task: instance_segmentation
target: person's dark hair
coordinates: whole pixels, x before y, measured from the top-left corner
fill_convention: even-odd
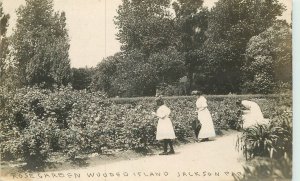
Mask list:
[[[242,100],[241,102],[241,100],[237,100],[236,103],[236,105],[241,105]]]
[[[200,91],[197,91],[196,95],[199,96],[203,94],[203,92],[199,90]]]
[[[158,106],[160,106],[164,104],[164,102],[162,98],[163,97],[158,97],[156,100],[157,107]]]

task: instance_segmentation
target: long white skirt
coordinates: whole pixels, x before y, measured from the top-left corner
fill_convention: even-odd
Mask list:
[[[216,136],[214,127],[211,115],[208,109],[206,107],[204,110],[200,111],[198,111],[198,119],[202,125],[201,128],[201,129],[198,135],[198,138],[209,138],[214,137]]]
[[[170,118],[166,117],[168,118],[160,119],[159,120],[157,125],[157,129],[156,138],[157,140],[168,139],[174,139],[176,138],[173,126],[171,121]]]
[[[264,118],[262,113],[260,109],[249,109],[251,110],[247,110],[243,111],[242,120],[243,118],[243,128],[248,128],[253,126],[257,124],[267,124],[269,120]]]

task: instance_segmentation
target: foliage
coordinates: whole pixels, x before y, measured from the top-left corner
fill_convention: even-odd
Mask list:
[[[44,135],[51,133],[51,127],[47,124],[45,122],[41,122],[41,118],[39,115],[40,112],[36,109],[37,103],[35,101],[43,97],[43,93],[32,89],[27,94],[25,89],[23,89],[18,92],[1,92],[1,152],[4,154],[1,154],[2,159],[10,159],[15,158],[22,157],[27,164],[27,167],[31,169],[38,169],[44,165],[50,151],[48,146],[45,143],[46,136]]]
[[[186,88],[185,84],[177,83],[170,84],[164,83],[162,83],[156,86],[156,93],[157,95],[174,96],[184,95],[186,91],[185,92]]]
[[[244,181],[253,180],[264,181],[285,180],[291,180],[292,178],[292,162],[290,158],[289,157],[285,157],[278,160],[276,160],[268,158],[262,158],[264,157],[260,158],[257,158],[251,161],[250,165],[244,167],[245,172],[243,176],[239,176],[235,175],[234,178],[237,181]]]
[[[2,160],[13,160],[20,159],[26,163],[27,168],[32,169],[39,169],[45,166],[50,156],[55,152],[64,153],[71,161],[75,161],[83,155],[91,153],[107,154],[111,154],[116,150],[127,150],[129,149],[138,151],[145,150],[158,146],[158,142],[155,138],[157,119],[150,113],[155,110],[155,97],[148,98],[122,99],[107,99],[106,95],[100,92],[80,91],[74,90],[69,86],[51,89],[27,88],[18,89],[13,92],[6,89],[1,89],[0,96],[0,103],[1,107],[0,118],[1,143],[0,148]],[[197,116],[195,109],[196,97],[165,97],[165,104],[172,110],[170,117],[173,123],[178,142],[185,142],[194,136],[191,123]],[[208,106],[212,116],[217,133],[224,129],[238,129],[239,122],[238,109],[235,103],[239,96],[229,95],[231,96],[207,96]],[[287,145],[281,145],[282,150],[286,150]],[[267,101],[262,104],[269,104]]]
[[[192,89],[195,89],[193,73],[197,73],[197,67],[203,65],[204,58],[203,45],[207,37],[205,34],[208,26],[208,17],[209,13],[208,9],[202,8],[203,0],[199,0],[193,1],[188,0],[188,1],[179,0],[172,3],[175,12],[175,16],[174,21],[176,28],[177,49],[183,54],[183,59],[185,63],[186,69],[186,74],[189,80],[188,92],[191,92]]]
[[[99,63],[96,68],[95,73],[93,77],[92,84],[93,89],[105,91],[109,96],[130,96],[151,95],[155,95],[155,85],[156,75],[152,73],[155,72],[154,66],[147,61],[144,54],[139,51],[133,51],[126,54],[117,54],[104,60],[104,61]]]
[[[7,29],[8,25],[9,18],[10,18],[9,14],[5,14],[3,10],[2,2],[0,2],[0,85],[3,85],[7,76],[6,73],[6,62],[8,58],[9,49],[8,48],[9,42],[7,37],[6,36]]]
[[[155,70],[153,73],[155,74],[157,79],[156,84],[157,85],[161,83],[173,83],[178,81],[184,74],[186,70],[185,69],[183,58],[183,55],[173,47],[169,47],[167,50],[161,51],[157,53],[154,53],[149,57],[148,62],[154,65]]]
[[[242,143],[242,148],[246,158],[252,158],[257,156],[268,157],[280,158],[287,153],[291,155],[292,149],[292,129],[291,124],[289,118],[285,117],[281,117],[273,120],[278,122],[279,120],[280,124],[272,122],[267,125],[257,125],[253,127],[248,128],[243,132],[243,136],[240,138]]]
[[[220,0],[210,11],[203,7],[203,0],[189,1],[178,0],[172,2],[168,0],[158,1],[123,0],[118,10],[118,14],[115,18],[115,23],[118,29],[117,35],[122,47],[121,52],[99,64],[93,84],[100,90],[105,89],[105,92],[112,96],[155,96],[155,88],[164,84],[168,85],[171,93],[183,87],[177,84],[181,77],[186,76],[188,80],[185,86],[185,94],[189,94],[192,90],[197,89],[212,94],[223,94],[244,92],[249,93],[255,92],[270,93],[270,89],[278,85],[273,84],[275,79],[270,78],[269,73],[264,72],[255,77],[257,81],[253,82],[253,71],[242,69],[242,67],[248,68],[245,62],[248,57],[246,53],[247,45],[250,39],[265,31],[277,22],[277,17],[282,14],[284,7],[279,1],[229,0]],[[286,90],[291,88],[289,83],[282,81]],[[282,50],[274,48],[274,55],[280,54]],[[268,65],[268,59],[261,57],[261,61]],[[291,53],[291,48],[287,46],[284,53]],[[278,70],[278,78],[284,71]],[[152,77],[148,72],[157,72]],[[285,69],[285,72],[291,73],[290,69]],[[291,79],[288,75],[285,80],[290,81]],[[263,46],[263,51],[268,48]],[[257,90],[252,87],[259,87]]]
[[[156,78],[155,69],[154,65],[149,62],[146,58],[146,55],[139,51],[132,51],[129,53],[124,55],[122,60],[117,65],[117,69],[115,78],[112,84],[113,90],[118,90],[116,95],[119,96],[131,97],[132,96],[140,96],[145,95],[149,96],[155,94],[155,84]]]
[[[281,15],[284,8],[278,1],[259,1],[247,0],[243,1],[237,0],[221,0],[216,3],[216,6],[212,8],[208,21],[208,27],[207,34],[208,38],[204,46],[206,57],[205,69],[201,72],[207,72],[203,78],[212,85],[206,90],[210,92],[221,93],[227,93],[231,92],[235,93],[239,93],[242,82],[242,74],[241,67],[245,58],[245,53],[247,44],[251,37],[259,34],[271,26],[275,21],[277,16]]]
[[[290,26],[283,22],[278,22],[257,36],[252,37],[248,43],[246,52],[247,60],[244,65],[243,69],[244,69],[248,78],[245,88],[249,89],[253,92],[258,93],[269,93],[274,91],[279,88],[278,86],[284,84],[282,83],[287,83],[291,84],[292,78],[292,54],[291,50],[292,42],[291,30]]]
[[[121,49],[127,51],[137,50],[144,54],[148,56],[152,53],[157,52],[168,47],[172,44],[174,32],[173,23],[171,19],[171,15],[167,8],[170,6],[170,0],[155,0],[151,1],[129,0],[123,0],[117,12],[118,14],[115,18],[115,23],[119,31],[118,32],[117,36],[121,44],[122,44]]]
[[[176,49],[170,47],[169,49],[157,53],[153,53],[148,59],[146,55],[137,50],[129,52],[125,54],[120,53],[110,57],[99,63],[96,67],[92,82],[92,87],[96,90],[101,90],[106,92],[110,96],[118,96],[127,97],[147,95],[148,96],[155,95],[156,91],[156,87],[159,83],[166,82],[168,83],[176,81],[183,75],[184,69],[184,63],[182,62],[180,53],[176,51]]]
[[[60,13],[53,11],[53,0],[26,0],[25,6],[21,6],[17,11],[17,15],[18,17],[15,29],[12,36],[12,52],[14,60],[18,63],[18,70],[22,79],[22,85],[27,85],[44,84],[45,87],[50,87],[54,84],[65,85],[70,81],[70,62],[68,53],[69,47],[69,40],[66,25],[66,17],[64,12]]]
[[[1,154],[2,159],[11,159],[22,158],[27,163],[26,167],[30,169],[40,169],[46,164],[47,160],[52,152],[65,150],[64,146],[61,142],[60,138],[64,136],[64,130],[69,128],[69,125],[67,121],[73,104],[79,96],[79,92],[74,92],[68,87],[64,88],[56,89],[53,91],[34,88],[25,88],[17,90],[14,92],[3,90],[1,92]]]
[[[241,145],[240,145],[246,158],[252,158],[258,156],[269,157],[278,159],[284,156],[285,154],[292,155],[292,119],[291,108],[288,99],[284,102],[280,102],[281,106],[279,105],[275,105],[277,106],[276,110],[270,109],[272,111],[276,111],[268,118],[270,119],[269,124],[259,124],[252,127],[247,128],[243,131],[242,135],[239,140]]]
[[[241,110],[240,109],[236,104],[237,98],[230,98],[232,99],[227,98],[222,101],[218,101],[218,104],[212,104],[212,106],[211,108],[213,112],[212,116],[216,126],[219,130],[228,129],[240,130],[242,125],[242,115],[240,114]],[[217,111],[220,110],[222,111]]]
[[[122,45],[123,54],[116,70],[116,83],[108,84],[105,80],[105,87],[109,87],[114,90],[106,92],[116,92],[118,96],[152,96],[156,94],[155,90],[157,86],[164,83],[169,84],[173,84],[188,72],[190,77],[200,50],[198,49],[204,41],[204,35],[208,10],[202,10],[198,13],[202,6],[203,1],[191,2],[186,3],[182,1],[174,2],[173,6],[175,10],[176,18],[173,18],[169,0],[159,1],[134,1],[124,0],[118,11],[118,16],[115,17],[115,23],[119,30],[118,37]],[[141,54],[143,57],[134,58],[136,54]],[[126,80],[134,84],[128,85],[121,84],[128,84]],[[191,70],[186,69],[187,63]],[[135,69],[135,72],[130,72],[131,69]],[[148,75],[150,71],[154,76]],[[115,64],[111,68],[116,69]],[[121,79],[118,77],[126,77]],[[126,73],[121,72],[126,70]]]
[[[77,90],[89,89],[92,81],[93,68],[89,68],[85,67],[87,68],[72,68],[72,79],[71,83],[73,88]]]
[[[112,88],[112,81],[113,83],[115,77],[114,74],[116,73],[117,69],[117,64],[120,60],[122,58],[122,54],[120,53],[118,53],[113,56],[110,56],[100,62],[96,67],[92,76],[91,88],[94,90],[99,90],[105,92],[110,96],[116,95],[115,89],[114,91]]]
[[[236,177],[235,180],[268,180],[287,179],[291,179],[292,175],[292,141],[293,143],[292,134],[292,125],[291,96],[281,97],[281,96],[268,103],[272,104],[264,104],[263,109],[273,113],[268,113],[269,119],[269,124],[260,124],[246,129],[242,132],[242,136],[238,139],[237,145],[243,152],[246,157],[251,159],[244,168],[245,173],[243,177]]]
[[[276,142],[277,137],[276,132],[276,128],[278,128],[271,125],[256,125],[256,126],[248,128],[244,130],[242,138],[245,142],[243,149],[246,158],[250,158],[258,156],[267,157],[271,157],[271,150],[274,149],[273,143]]]

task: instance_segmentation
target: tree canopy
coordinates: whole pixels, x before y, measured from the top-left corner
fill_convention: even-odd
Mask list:
[[[6,36],[7,29],[8,25],[9,18],[9,14],[5,14],[3,10],[2,2],[0,2],[0,79],[1,85],[4,81],[5,77],[5,62],[7,58],[8,54],[8,39]]]
[[[278,27],[279,25],[273,26],[278,22],[277,17],[281,15],[285,8],[278,0],[242,0],[219,0],[211,10],[203,7],[203,0],[182,0],[172,1],[168,0],[158,1],[128,0],[123,0],[115,20],[118,31],[117,37],[122,45],[120,54],[111,57],[99,64],[96,70],[99,80],[95,77],[94,82],[101,83],[103,90],[111,92],[115,95],[128,96],[154,95],[157,87],[161,85],[181,86],[179,81],[183,77],[187,77],[187,92],[197,89],[209,94],[246,93],[256,92],[250,89],[246,90],[247,85],[253,81],[255,69],[249,64],[255,64],[255,59],[260,59],[250,53],[251,47],[256,50],[265,48],[263,43],[259,46],[255,44],[253,38],[258,36],[263,36],[270,27]],[[284,71],[275,67],[271,72],[267,72],[268,76],[277,79],[291,80],[291,76],[285,72],[291,71],[289,62],[291,47],[287,46],[284,50],[271,44],[276,49],[268,55],[263,55],[273,58],[264,58],[260,61],[273,67],[274,62],[279,61],[287,63]],[[272,33],[282,38],[280,41],[289,41],[288,36],[280,35],[284,30]],[[257,86],[265,87],[272,93],[271,87],[266,84]],[[258,93],[266,93],[265,88],[258,89]],[[274,71],[279,75],[273,77]],[[262,37],[259,40],[264,41]]]
[[[246,53],[246,57],[243,69],[246,73],[248,80],[244,84],[244,89],[248,89],[252,92],[267,93],[273,92],[275,88],[284,84],[291,86],[292,76],[292,44],[291,27],[284,22],[279,21],[269,28],[263,32],[258,35],[251,38],[247,46]]]
[[[71,73],[69,56],[68,52],[69,48],[69,39],[66,27],[66,17],[64,12],[54,12],[53,7],[53,0],[26,0],[25,6],[21,6],[17,11],[17,19],[16,28],[12,36],[12,44],[15,60],[18,62],[21,79],[23,85],[28,85],[43,84],[47,87],[54,85],[52,84],[65,85],[70,81]]]
[[[207,77],[210,83],[215,84],[211,88],[217,93],[241,92],[241,86],[243,82],[242,77],[243,72],[241,70],[245,56],[246,46],[251,37],[259,34],[264,31],[272,25],[273,25],[277,17],[281,15],[285,7],[277,1],[279,0],[266,0],[262,1],[254,0],[219,0],[210,12],[207,34],[208,38],[205,44],[206,48],[205,48],[207,57],[206,60],[208,64],[207,68],[212,68]]]
[[[16,27],[11,37],[6,37],[9,16],[3,12],[2,4],[0,4],[1,31],[0,78],[7,79],[7,75],[18,78],[10,78],[20,81],[23,86],[41,85],[47,87],[72,83],[74,89],[81,89],[100,90],[111,96],[154,96],[160,88],[173,94],[188,94],[193,90],[201,90],[205,93],[210,94],[245,93],[273,93],[283,85],[291,85],[291,26],[284,21],[279,21],[278,18],[286,8],[277,0],[219,0],[212,9],[203,7],[203,0],[123,0],[117,11],[114,21],[118,32],[116,36],[121,44],[121,51],[112,56],[104,58],[95,68],[70,68],[70,61],[68,52],[70,47],[68,32],[66,28],[66,14],[62,12],[55,12],[53,8],[53,0],[25,0],[26,4],[17,9],[17,20]],[[5,62],[17,66],[4,73]]]
[[[121,49],[125,51],[130,51],[135,49],[139,50],[147,56],[160,50],[165,49],[169,46],[173,44],[174,28],[174,24],[172,20],[171,15],[168,9],[170,5],[170,0],[155,0],[151,1],[135,0],[123,0],[121,5],[118,10],[118,14],[115,18],[115,23],[118,30],[117,37],[121,44]]]

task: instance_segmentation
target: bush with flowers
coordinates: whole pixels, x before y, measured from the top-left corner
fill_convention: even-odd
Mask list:
[[[34,87],[32,88],[24,88],[13,91],[8,91],[3,88],[0,89],[0,124],[1,138],[0,148],[2,160],[15,160],[20,159],[25,162],[28,169],[38,169],[44,167],[52,153],[56,152],[65,154],[72,161],[84,154],[96,153],[101,154],[110,154],[115,150],[148,150],[159,145],[155,138],[157,119],[151,113],[155,108],[155,98],[132,98],[124,100],[120,99],[108,99],[105,94],[98,92],[90,92],[83,90],[74,90],[70,87],[61,87],[50,90]],[[170,117],[173,123],[178,142],[186,142],[195,135],[190,124],[197,116],[195,105],[196,97],[181,96],[183,97],[166,97],[165,102],[172,111]],[[239,123],[238,108],[235,103],[239,96],[207,96],[209,109],[212,115],[217,133],[224,129],[239,129]],[[267,101],[262,101],[261,104],[265,105],[269,103],[268,101],[276,98],[267,98]],[[246,97],[251,99],[251,96]],[[274,103],[277,101],[270,101]],[[265,110],[269,109],[264,107]]]

